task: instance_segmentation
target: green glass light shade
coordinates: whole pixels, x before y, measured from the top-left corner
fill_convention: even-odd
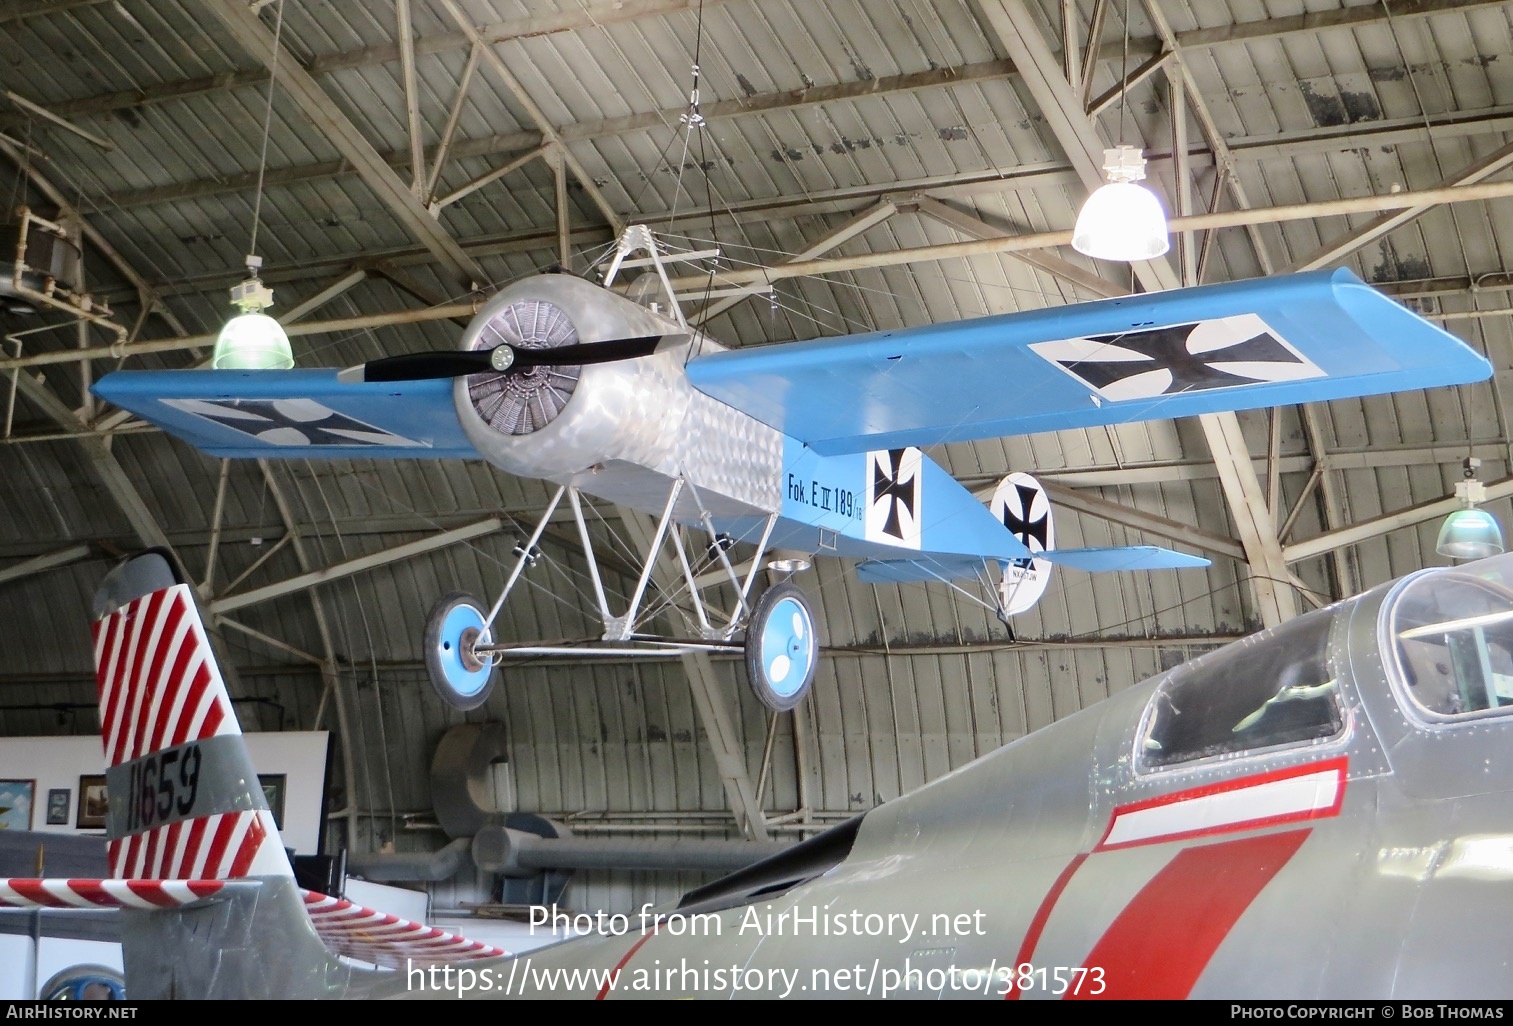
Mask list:
[[[214,369],[291,369],[294,365],[291,345],[283,327],[273,318],[263,313],[247,312],[233,317],[225,325],[217,338],[212,359]]]
[[[1503,538],[1497,520],[1487,511],[1474,507],[1454,511],[1445,520],[1439,533],[1436,550],[1439,554],[1462,559],[1476,559],[1504,552]]]

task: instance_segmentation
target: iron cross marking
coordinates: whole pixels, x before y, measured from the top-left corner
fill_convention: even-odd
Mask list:
[[[916,477],[912,476],[905,480],[899,480],[906,449],[889,450],[887,465],[880,459],[873,465],[873,505],[885,502],[889,503],[888,513],[882,529],[888,535],[905,540],[899,513],[901,507],[912,517],[916,514],[917,484]]]
[[[1018,498],[1018,510],[1014,509],[1009,502],[1004,502],[1003,521],[1005,527],[1029,548],[1032,540],[1039,542],[1039,552],[1047,548],[1049,521],[1049,509],[1036,520],[1028,520],[1034,500],[1040,493],[1037,489],[1020,484],[1014,485]],[[1024,568],[1030,566],[1031,558],[1025,557],[1014,561],[1015,565]]]
[[[197,415],[220,425],[272,444],[351,447],[356,446],[415,445],[414,441],[362,422],[335,411],[328,411],[325,417],[299,419],[281,409],[279,400],[204,400],[202,404],[226,410],[222,415],[196,410]],[[285,441],[264,437],[272,431],[293,431],[303,437],[304,441]]]
[[[1066,368],[1095,388],[1101,390],[1124,379],[1156,370],[1168,370],[1172,380],[1161,394],[1208,390],[1273,380],[1269,377],[1240,374],[1213,364],[1235,362],[1298,365],[1306,362],[1267,331],[1225,347],[1197,354],[1188,351],[1187,340],[1198,324],[1188,324],[1136,332],[1089,336],[1090,340],[1145,356],[1149,362],[1134,360],[1099,360],[1061,361]]]

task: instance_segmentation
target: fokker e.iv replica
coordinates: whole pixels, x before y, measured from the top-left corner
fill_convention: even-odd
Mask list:
[[[809,601],[789,579],[755,593],[766,552],[784,550],[857,558],[859,576],[876,582],[976,579],[1004,619],[1029,607],[1044,590],[1053,564],[1094,572],[1204,566],[1200,557],[1155,547],[1056,550],[1044,495],[1026,474],[1007,477],[986,506],[920,450],[943,443],[1332,399],[1485,380],[1491,366],[1465,344],[1341,270],[1194,288],[906,329],[728,351],[687,324],[650,231],[637,225],[624,234],[599,284],[568,274],[539,274],[504,289],[480,309],[454,352],[394,356],[342,371],[117,371],[95,384],[95,393],[214,456],[252,458],[481,458],[503,470],[559,486],[490,607],[458,594],[438,602],[426,634],[426,658],[436,690],[459,709],[483,704],[495,665],[506,659],[601,652],[658,657],[699,648],[744,650],[751,684],[761,701],[781,711],[799,704],[814,676],[819,643]],[[576,522],[603,631],[599,643],[506,643],[493,631],[496,620],[564,496]],[[585,493],[659,518],[630,595],[612,599],[603,581],[580,499]],[[659,636],[646,622],[655,562],[664,551],[675,558],[693,613],[685,638]],[[748,567],[739,570],[728,549],[739,542],[756,549]],[[646,269],[622,296],[615,286],[627,264]],[[723,585],[736,597],[728,611],[713,599]]]

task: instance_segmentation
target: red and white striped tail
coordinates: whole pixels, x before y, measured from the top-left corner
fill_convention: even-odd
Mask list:
[[[188,585],[180,583],[141,594],[101,615],[94,625],[95,656],[109,796],[108,848],[112,874],[125,878],[218,880],[292,874],[242,739],[225,685]]]
[[[103,740],[108,766],[117,766],[168,747],[221,734],[240,732],[188,586],[182,584],[144,596],[95,623],[95,650]]]

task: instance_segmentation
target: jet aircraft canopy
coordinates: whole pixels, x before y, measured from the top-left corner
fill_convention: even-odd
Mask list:
[[[1410,710],[1431,721],[1503,715],[1513,711],[1513,586],[1513,553],[1461,567],[1421,573],[1403,581],[1383,609],[1383,637],[1391,640],[1388,671],[1396,690],[1410,700]]]
[[[1335,633],[1361,604],[1382,594],[1382,589],[1304,615],[1168,671],[1153,693],[1141,733],[1140,765],[1152,769],[1338,737],[1347,727],[1338,686],[1345,651],[1342,634]],[[1426,569],[1389,587],[1378,614],[1377,637],[1392,690],[1409,714],[1429,723],[1513,713],[1513,557],[1512,553],[1468,565]]]

